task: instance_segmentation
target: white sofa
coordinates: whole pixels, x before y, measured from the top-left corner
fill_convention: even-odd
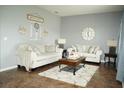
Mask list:
[[[90,62],[100,63],[101,61],[102,50],[101,50],[99,46],[93,46],[87,45],[83,45],[75,44],[77,45],[72,45],[72,47],[67,49],[69,53],[69,56],[68,57],[72,58],[72,56],[82,56],[86,57],[85,60],[85,61]]]
[[[28,44],[20,44],[17,48],[17,65],[22,66],[23,66],[27,69],[26,70],[30,72],[31,70],[31,69],[41,66],[52,63],[58,61],[61,57],[62,59],[62,53],[63,49],[58,48],[58,46],[52,45],[46,45],[34,44],[36,45]]]

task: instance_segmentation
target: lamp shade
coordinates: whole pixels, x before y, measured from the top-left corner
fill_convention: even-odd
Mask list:
[[[107,43],[108,46],[115,47],[117,46],[117,41],[115,40],[108,40]]]
[[[61,38],[59,39],[58,40],[58,44],[65,44],[66,43],[66,39]]]

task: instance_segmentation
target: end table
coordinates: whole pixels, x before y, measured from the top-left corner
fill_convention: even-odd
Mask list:
[[[110,63],[110,58],[114,58],[114,66],[116,66],[116,62],[117,54],[115,54],[105,53],[104,56],[105,63],[106,63],[106,59],[107,57],[109,61],[107,62]]]

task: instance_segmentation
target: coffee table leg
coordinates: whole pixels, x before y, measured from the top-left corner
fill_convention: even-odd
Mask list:
[[[83,67],[85,67],[86,62],[84,62]]]
[[[59,63],[59,68],[61,68],[61,65]]]
[[[75,75],[76,69],[76,67],[74,67],[73,75]]]
[[[59,71],[61,72],[61,64],[59,64],[59,68],[60,70]]]

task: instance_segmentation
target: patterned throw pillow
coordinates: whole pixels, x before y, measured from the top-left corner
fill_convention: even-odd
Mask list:
[[[76,46],[72,45],[72,47],[73,51],[77,52],[77,50]]]
[[[100,48],[98,45],[96,48],[95,46],[94,53],[95,55],[96,53]]]
[[[91,46],[88,51],[90,53],[94,53],[94,51],[95,47],[93,46]]]
[[[86,45],[83,45],[82,48],[82,52],[86,53],[90,52],[89,51],[90,46]]]
[[[41,53],[36,47],[32,50],[39,56],[41,55]]]
[[[76,46],[77,52],[84,52],[82,50],[82,46],[78,44],[74,45]]]
[[[35,53],[39,56],[41,55],[41,53],[37,47],[29,45],[28,47],[28,51],[31,51]]]

